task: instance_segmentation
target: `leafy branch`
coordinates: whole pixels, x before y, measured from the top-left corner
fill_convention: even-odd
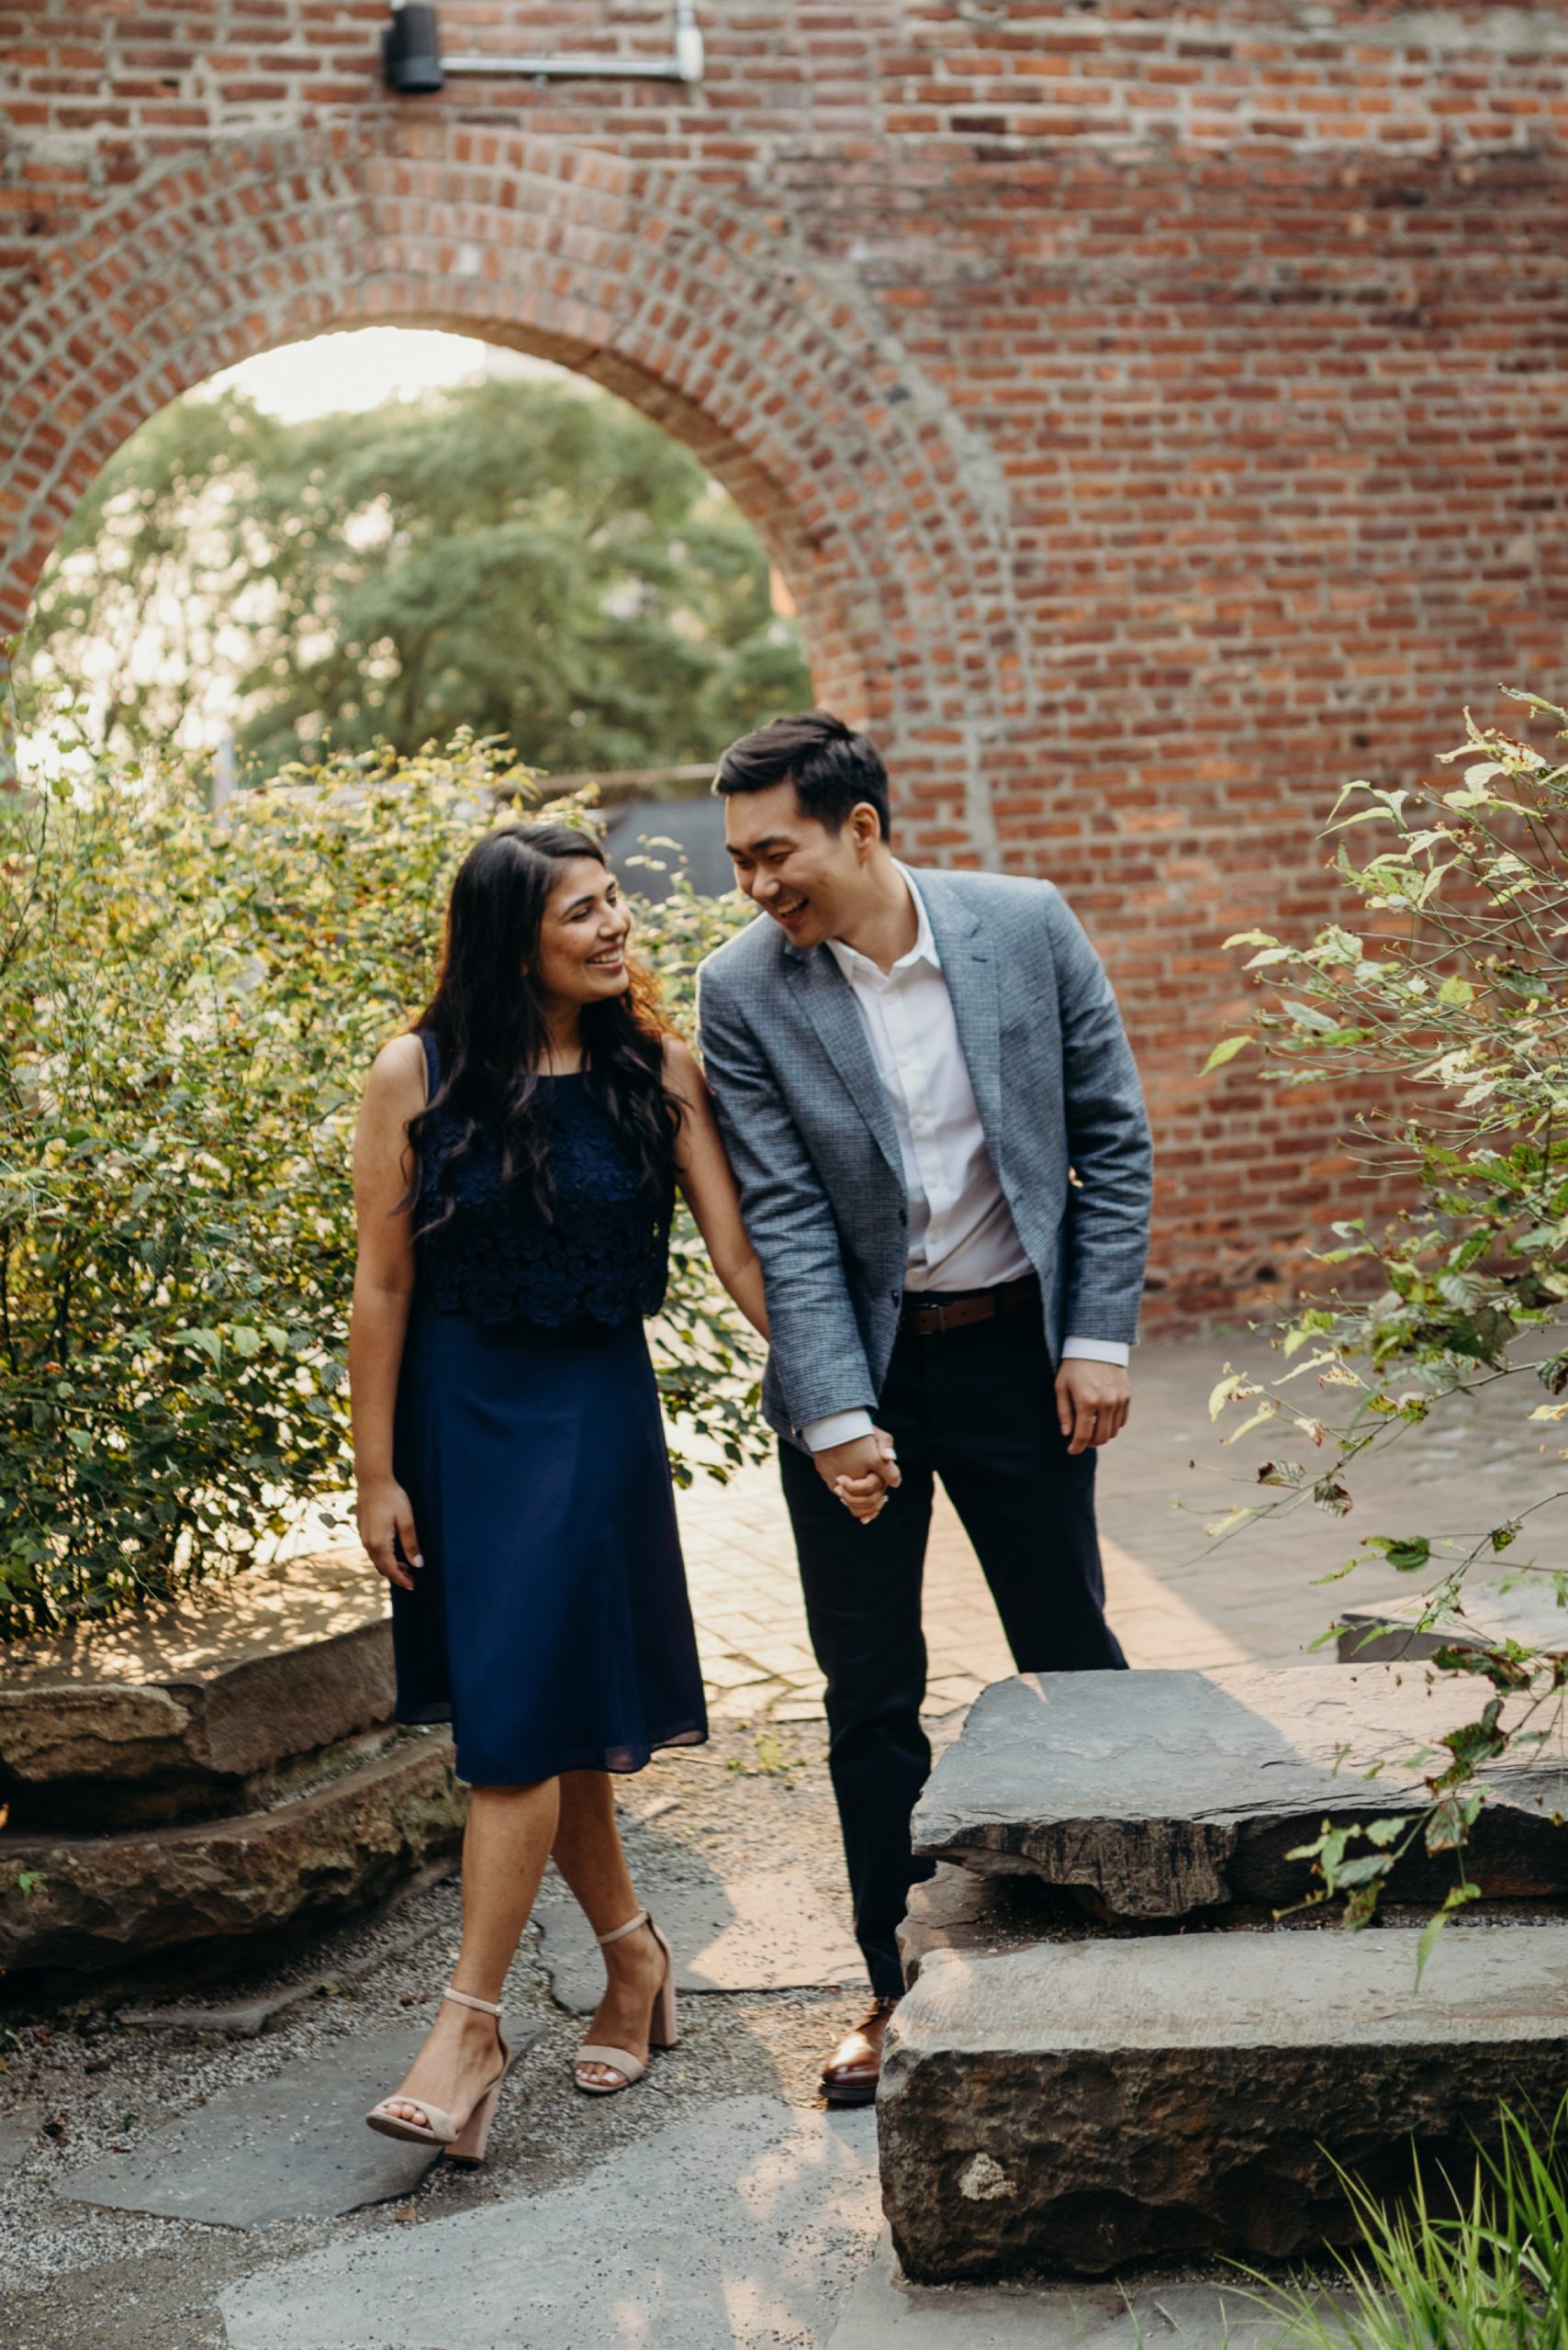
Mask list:
[[[1361,907],[1358,925],[1329,924],[1303,945],[1256,929],[1233,936],[1261,998],[1249,1027],[1215,1046],[1210,1070],[1260,1051],[1265,1082],[1335,1086],[1366,1102],[1347,1141],[1362,1166],[1391,1180],[1406,1203],[1376,1229],[1365,1215],[1342,1220],[1319,1261],[1341,1285],[1301,1309],[1274,1337],[1288,1370],[1259,1378],[1226,1368],[1209,1405],[1215,1421],[1240,1415],[1227,1445],[1268,1430],[1271,1456],[1258,1464],[1251,1496],[1209,1524],[1213,1539],[1301,1507],[1344,1517],[1370,1463],[1425,1436],[1483,1391],[1509,1382],[1520,1389],[1520,1423],[1548,1427],[1568,1417],[1568,1351],[1562,1325],[1568,1287],[1568,763],[1466,713],[1461,781],[1390,789],[1360,780],[1344,788],[1328,825],[1338,878]],[[1480,1774],[1512,1751],[1562,1731],[1568,1637],[1531,1647],[1466,1619],[1465,1585],[1473,1569],[1514,1551],[1531,1519],[1568,1496],[1563,1485],[1497,1523],[1460,1532],[1412,1526],[1366,1536],[1334,1581],[1373,1559],[1416,1577],[1440,1570],[1409,1618],[1413,1631],[1467,1630],[1432,1658],[1436,1673],[1478,1676],[1489,1692],[1473,1718],[1446,1736],[1420,1810],[1350,1829],[1332,1825],[1298,1852],[1319,1879],[1314,1901],[1342,1899],[1347,1924],[1367,1924],[1400,1862],[1412,1852],[1454,1853],[1459,1877],[1423,1938],[1422,1960],[1443,1920],[1477,1897],[1462,1865],[1466,1841],[1486,1796]],[[1568,1577],[1525,1557],[1508,1566],[1568,1606]],[[1568,711],[1526,693],[1517,698],[1568,742]]]

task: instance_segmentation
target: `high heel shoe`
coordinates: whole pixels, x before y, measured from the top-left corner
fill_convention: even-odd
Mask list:
[[[450,2161],[475,2166],[483,2161],[498,2098],[513,2062],[513,2052],[498,2030],[498,2044],[503,2060],[500,2071],[487,2089],[481,2093],[460,2125],[446,2110],[422,2098],[401,2094],[380,2101],[365,2117],[370,2129],[397,2139],[437,2146]],[[445,1999],[499,2020],[502,2007],[450,1987],[442,1994]],[[424,2120],[412,2121],[389,2109],[396,2105],[413,2106]]]
[[[673,1953],[665,1937],[645,1910],[640,1910],[627,1924],[596,1939],[604,1948],[646,1925],[665,1957],[665,1974],[654,1999],[648,2031],[649,2048],[667,2049],[675,2045],[678,2038]],[[646,2061],[624,2049],[587,2042],[579,2048],[574,2076],[577,2087],[587,2094],[613,2095],[634,2084],[646,2072]],[[584,2076],[584,2065],[595,2065],[620,2072],[624,2076],[619,2081],[594,2080]]]

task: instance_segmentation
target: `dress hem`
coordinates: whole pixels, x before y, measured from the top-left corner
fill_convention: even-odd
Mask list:
[[[689,1723],[656,1733],[633,1746],[577,1751],[567,1760],[546,1762],[537,1769],[519,1770],[514,1763],[506,1773],[471,1774],[462,1767],[461,1753],[454,1766],[456,1776],[469,1786],[523,1786],[535,1785],[570,1771],[599,1771],[612,1775],[633,1775],[646,1768],[656,1752],[707,1744],[711,1734],[706,1724]],[[409,1727],[433,1727],[450,1724],[450,1710],[437,1712],[428,1708],[416,1713],[399,1711],[396,1718]]]

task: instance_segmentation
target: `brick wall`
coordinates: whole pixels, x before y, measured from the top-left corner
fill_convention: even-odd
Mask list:
[[[702,453],[766,535],[799,600],[821,696],[875,726],[893,758],[909,853],[1052,874],[1085,916],[1115,976],[1147,1077],[1160,1142],[1161,1198],[1150,1321],[1231,1311],[1286,1280],[1335,1191],[1334,1105],[1268,1097],[1239,1068],[1200,1082],[1206,1045],[1243,1000],[1217,944],[1233,926],[1312,924],[1332,905],[1316,825],[1344,777],[1417,769],[1505,680],[1554,691],[1568,588],[1562,548],[1568,6],[1403,8],[1380,1],[869,0],[706,0],[703,86],[453,82],[438,98],[393,101],[377,81],[378,0],[0,0],[0,632],[14,627],[73,498],[125,433],[185,386],[275,341],[364,320],[448,325],[559,358],[632,399]],[[647,0],[442,0],[446,48],[666,50],[669,11]]]

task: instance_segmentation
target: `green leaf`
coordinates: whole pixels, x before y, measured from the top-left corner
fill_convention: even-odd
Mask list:
[[[223,1356],[223,1345],[220,1333],[213,1328],[183,1328],[174,1334],[175,1341],[206,1355],[218,1366],[221,1367]]]
[[[1226,1065],[1237,1057],[1243,1048],[1256,1040],[1249,1033],[1226,1037],[1215,1045],[1209,1055],[1201,1073],[1205,1075]]]
[[[1431,1955],[1443,1927],[1456,1912],[1480,1897],[1482,1886],[1467,1880],[1450,1889],[1440,1907],[1427,1922],[1417,1943],[1416,1957],[1416,1986],[1419,1988],[1426,1965]]]
[[[1403,1573],[1418,1572],[1428,1563],[1431,1554],[1430,1539],[1424,1537],[1399,1538],[1373,1537],[1367,1539],[1366,1548],[1383,1552],[1389,1565]]]

